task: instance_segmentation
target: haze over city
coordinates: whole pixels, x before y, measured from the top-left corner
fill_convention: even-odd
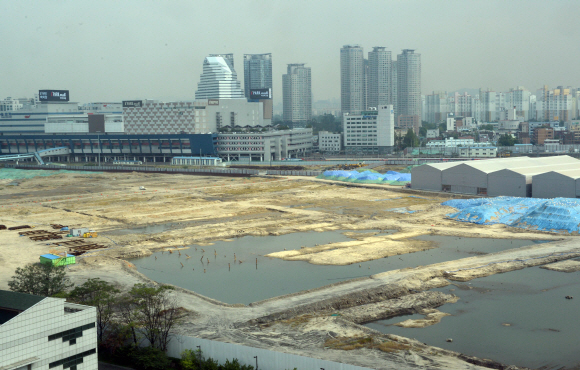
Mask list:
[[[304,63],[312,69],[312,92],[314,100],[340,98],[340,48],[346,44],[360,44],[366,53],[374,46],[386,46],[395,56],[403,49],[415,49],[422,57],[422,94],[428,94],[435,90],[453,91],[464,88],[491,88],[501,92],[521,85],[533,91],[545,84],[551,86],[580,84],[580,71],[574,62],[580,59],[579,36],[572,26],[577,19],[576,1],[469,1],[400,1],[292,1],[240,1],[220,3],[137,1],[55,1],[49,2],[19,1],[0,3],[0,29],[4,37],[0,62],[4,69],[0,82],[0,96],[26,97],[43,88],[69,89],[73,101],[116,101],[135,98],[171,100],[193,100],[204,58],[211,53],[234,53],[238,80],[243,81],[242,55],[246,53],[272,53],[274,100],[279,104],[282,94],[281,77],[288,63]]]

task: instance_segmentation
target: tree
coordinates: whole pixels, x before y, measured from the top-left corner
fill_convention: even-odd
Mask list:
[[[412,129],[408,129],[407,133],[403,139],[403,143],[404,147],[418,147],[419,145],[419,139]]]
[[[479,130],[484,130],[493,131],[494,129],[494,125],[492,124],[484,124],[479,126]]]
[[[38,263],[34,264],[29,264],[22,268],[18,267],[15,272],[15,274],[8,283],[10,290],[17,292],[25,293],[47,297],[51,297],[64,292],[69,288],[73,286],[66,274],[64,266],[54,266],[51,264],[43,264]]]
[[[500,146],[512,146],[517,142],[515,138],[510,135],[506,133],[506,134],[500,136],[497,142],[497,145]]]
[[[96,307],[97,314],[98,338],[99,343],[103,343],[104,336],[112,320],[113,313],[113,309],[120,291],[111,284],[107,282],[103,281],[98,278],[90,278],[83,284],[74,288],[69,295],[70,299],[75,302]]]
[[[172,288],[168,286],[153,287],[142,284],[135,284],[129,292],[129,298],[128,302],[133,311],[132,316],[142,330],[145,338],[149,341],[150,345],[163,351],[167,351],[167,346],[171,339],[170,332],[183,317],[183,312],[174,299],[170,297],[169,292]]]

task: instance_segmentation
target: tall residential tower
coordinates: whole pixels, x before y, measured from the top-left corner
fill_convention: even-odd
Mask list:
[[[365,79],[365,62],[363,48],[358,45],[345,45],[340,51],[341,81],[341,107],[342,113],[358,113],[366,109],[366,103],[365,98],[366,94]]]
[[[303,64],[288,64],[287,73],[282,76],[283,88],[283,120],[296,123],[305,123],[311,119],[312,113],[311,75],[311,69]]]
[[[367,106],[376,108],[381,105],[393,105],[392,92],[393,94],[392,77],[392,73],[391,69],[392,65],[391,52],[384,47],[374,47],[372,51],[368,53],[368,65],[369,63],[367,82]]]
[[[411,49],[405,49],[397,57],[397,125],[401,128],[413,128],[417,134],[420,126],[420,122],[422,114],[421,81],[421,55],[416,53]]]

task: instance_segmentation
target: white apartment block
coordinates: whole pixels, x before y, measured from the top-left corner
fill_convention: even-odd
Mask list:
[[[324,152],[340,152],[341,148],[342,136],[340,133],[333,133],[326,131],[321,131],[318,133],[319,151]]]
[[[147,100],[133,106],[124,106],[123,111],[123,116],[126,134],[170,134],[189,133],[200,134],[217,132],[220,128],[229,127],[233,129],[238,128],[265,127],[271,125],[271,119],[263,119],[263,102],[249,102],[244,99],[204,99],[191,102],[163,102]]]
[[[376,110],[363,111],[359,114],[351,114],[345,113],[343,116],[343,122],[344,144],[345,148],[350,147],[361,147],[389,148],[394,146],[394,113],[392,105],[379,106]]]
[[[68,303],[64,299],[43,297],[20,293],[0,290],[0,369],[13,370],[24,370],[47,369],[98,370],[97,347],[96,309],[92,307]]]

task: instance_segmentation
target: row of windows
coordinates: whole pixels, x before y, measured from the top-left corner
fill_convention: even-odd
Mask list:
[[[76,365],[82,363],[83,363],[83,358],[92,354],[96,354],[96,349],[92,349],[57,361],[56,361],[49,364],[49,368],[53,368],[58,366],[63,365],[63,369],[70,368],[72,370],[76,370]]]
[[[87,330],[95,327],[95,323],[94,322],[89,324],[78,327],[58,333],[51,335],[48,337],[48,341],[57,340],[55,339],[62,338],[63,342],[75,339],[82,336],[82,331]]]

